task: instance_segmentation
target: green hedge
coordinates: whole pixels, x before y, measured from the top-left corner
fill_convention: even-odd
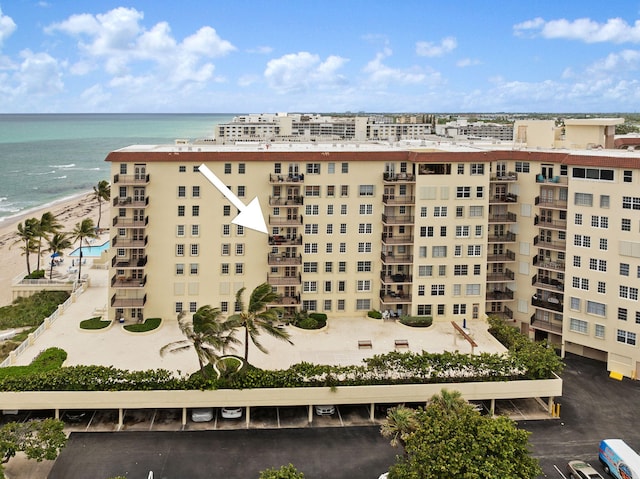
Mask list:
[[[50,348],[40,353],[28,366],[12,366],[0,368],[0,380],[6,378],[15,378],[19,379],[24,377],[43,373],[45,374],[51,371],[60,371],[65,369],[60,369],[62,365],[67,358],[67,352],[59,348]]]
[[[399,321],[403,324],[408,326],[417,327],[428,327],[432,325],[433,319],[431,316],[402,316]]]
[[[80,328],[88,330],[96,330],[103,329],[107,327],[111,324],[111,320],[103,321],[100,316],[97,317],[91,318],[80,322]]]
[[[130,332],[147,332],[156,329],[160,326],[161,322],[161,318],[148,318],[142,323],[132,324],[124,326],[124,329]]]
[[[375,319],[382,319],[382,314],[380,311],[374,310],[370,310],[372,311],[368,311],[367,315],[372,318]]]

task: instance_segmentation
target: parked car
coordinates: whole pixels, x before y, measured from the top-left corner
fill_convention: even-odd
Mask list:
[[[68,410],[70,411],[65,411],[63,415],[63,419],[66,419],[68,422],[73,423],[78,423],[84,420],[84,419],[87,415],[87,411],[75,410]]]
[[[579,460],[573,460],[568,463],[567,468],[569,479],[603,479],[601,475],[589,464],[583,461]]]
[[[222,418],[229,419],[236,419],[242,417],[243,409],[242,407],[223,407],[221,410],[221,414]]]
[[[213,418],[213,408],[194,408],[191,413],[191,418],[193,422],[210,422]]]
[[[315,413],[320,416],[331,415],[335,414],[336,410],[334,405],[316,405],[315,408]]]

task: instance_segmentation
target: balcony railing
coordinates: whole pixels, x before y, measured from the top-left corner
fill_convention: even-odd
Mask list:
[[[542,299],[534,295],[531,300],[531,304],[535,307],[541,308],[558,312],[563,312],[563,304],[559,298],[555,296],[550,296],[546,299]]]
[[[143,174],[127,175],[116,174],[114,177],[113,183],[122,185],[131,184],[137,185],[149,183],[150,178],[149,174]]]
[[[510,193],[506,193],[506,194],[497,195],[493,195],[489,200],[489,204],[496,204],[513,203],[517,203],[518,199],[518,196],[514,194]]]
[[[517,223],[517,214],[510,212],[504,213],[495,213],[489,214],[488,221],[489,219],[489,223]]]
[[[506,306],[503,306],[501,311],[487,311],[486,315],[500,318],[504,320],[509,320],[513,319],[513,311]],[[497,305],[501,304],[499,303],[493,303],[491,304]]]
[[[294,276],[277,276],[267,275],[267,281],[270,285],[275,286],[283,285],[284,286],[298,285],[302,285],[301,276],[302,275],[298,274]]]
[[[111,247],[128,248],[143,248],[147,246],[148,240],[148,235],[141,239],[131,239],[117,236],[111,239]]]
[[[288,225],[295,226],[302,224],[302,215],[294,216],[283,217],[277,216],[273,216],[269,215],[268,222],[269,220],[269,225],[276,226],[284,226]]]
[[[566,220],[548,220],[537,215],[536,215],[534,219],[534,224],[543,228],[549,229],[553,229],[566,230],[567,222]]]
[[[385,244],[391,245],[412,244],[414,239],[413,235],[395,235],[387,233],[382,233],[382,242]]]
[[[139,308],[144,306],[146,302],[147,296],[146,294],[141,298],[119,297],[117,293],[112,296],[110,303],[111,307],[118,308]]]
[[[407,173],[400,173],[396,174],[392,173],[383,173],[383,182],[415,182],[415,175]]]
[[[410,294],[390,293],[386,293],[383,291],[381,291],[380,294],[381,303],[385,304],[412,303],[412,297]]]
[[[488,238],[488,243],[512,243],[516,241],[516,234],[511,232],[506,232],[505,234],[497,235],[489,235]]]
[[[487,274],[486,279],[487,282],[506,282],[513,281],[515,277],[514,272],[506,268],[503,272],[499,272],[491,273]]]
[[[381,260],[386,264],[411,264],[413,261],[413,256],[404,254],[381,253]]]
[[[561,261],[554,261],[541,259],[540,256],[537,255],[533,257],[533,265],[537,267],[537,268],[546,269],[557,271],[565,271],[565,262]]]
[[[148,206],[149,202],[149,197],[138,198],[126,197],[115,197],[112,203],[114,207],[129,207],[142,208]]]
[[[534,236],[534,244],[540,247],[545,249],[558,250],[562,251],[566,250],[566,241],[559,241],[549,240],[545,239],[540,236]]]
[[[290,237],[278,235],[269,236],[269,245],[277,246],[282,245],[287,245],[285,246],[294,245],[302,245],[302,236],[294,236]]]
[[[545,198],[539,196],[534,199],[534,205],[546,208],[565,209],[567,208],[567,200],[557,200]]]
[[[388,205],[413,205],[415,202],[415,196],[397,195],[383,195],[383,204]]]
[[[486,301],[499,301],[514,300],[514,292],[508,288],[500,289],[487,290],[486,295]]]
[[[119,228],[140,228],[144,227],[148,225],[149,218],[147,217],[135,219],[133,218],[129,218],[117,216],[113,218],[112,225]]]
[[[514,172],[504,172],[490,177],[490,182],[508,182],[517,181],[518,177],[518,173]]]
[[[275,197],[269,196],[269,206],[278,206],[280,207],[285,206],[299,206],[304,204],[304,197],[300,196],[286,197]]]
[[[293,256],[294,257],[288,256],[284,254],[268,254],[267,260],[268,265],[280,266],[297,265],[302,265],[302,260],[301,255]]]
[[[382,214],[382,223],[389,225],[414,224],[414,215],[404,215],[398,216]]]
[[[552,185],[568,185],[568,180],[567,176],[557,176],[546,178],[540,174],[536,176],[536,183],[542,183]]]
[[[112,259],[112,267],[123,269],[126,268],[140,268],[145,266],[147,262],[147,257],[145,256],[142,258],[134,259],[122,258],[115,255]]]
[[[554,321],[550,321],[538,318],[537,318],[535,314],[530,317],[530,324],[532,328],[558,334],[562,334],[562,322]]]
[[[270,183],[275,184],[300,183],[304,181],[304,174],[270,174],[269,179]]]
[[[564,283],[558,279],[543,277],[538,275],[534,275],[532,279],[532,286],[545,289],[563,291],[564,287]]]
[[[515,261],[515,253],[507,249],[504,253],[488,254],[487,257],[487,262],[511,262]]]
[[[381,272],[380,276],[383,283],[386,284],[395,284],[412,283],[412,276],[410,275],[398,273],[394,274],[386,274],[383,272]]]
[[[275,301],[269,304],[275,306],[293,306],[301,304],[300,294],[295,294],[297,295],[281,296]]]
[[[111,286],[115,288],[142,288],[146,285],[147,278],[146,274],[143,278],[138,278],[116,275],[111,278]]]

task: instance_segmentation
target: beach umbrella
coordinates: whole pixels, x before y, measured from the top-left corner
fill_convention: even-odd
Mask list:
[[[61,254],[57,252],[54,252],[51,256],[51,258],[55,258],[61,256]]]

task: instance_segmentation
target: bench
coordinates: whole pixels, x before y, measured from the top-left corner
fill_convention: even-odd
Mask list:
[[[409,343],[408,340],[404,339],[396,339],[394,342],[395,348],[407,348],[409,347]]]
[[[361,349],[371,349],[372,347],[372,341],[370,340],[359,340],[358,343],[358,348]]]

